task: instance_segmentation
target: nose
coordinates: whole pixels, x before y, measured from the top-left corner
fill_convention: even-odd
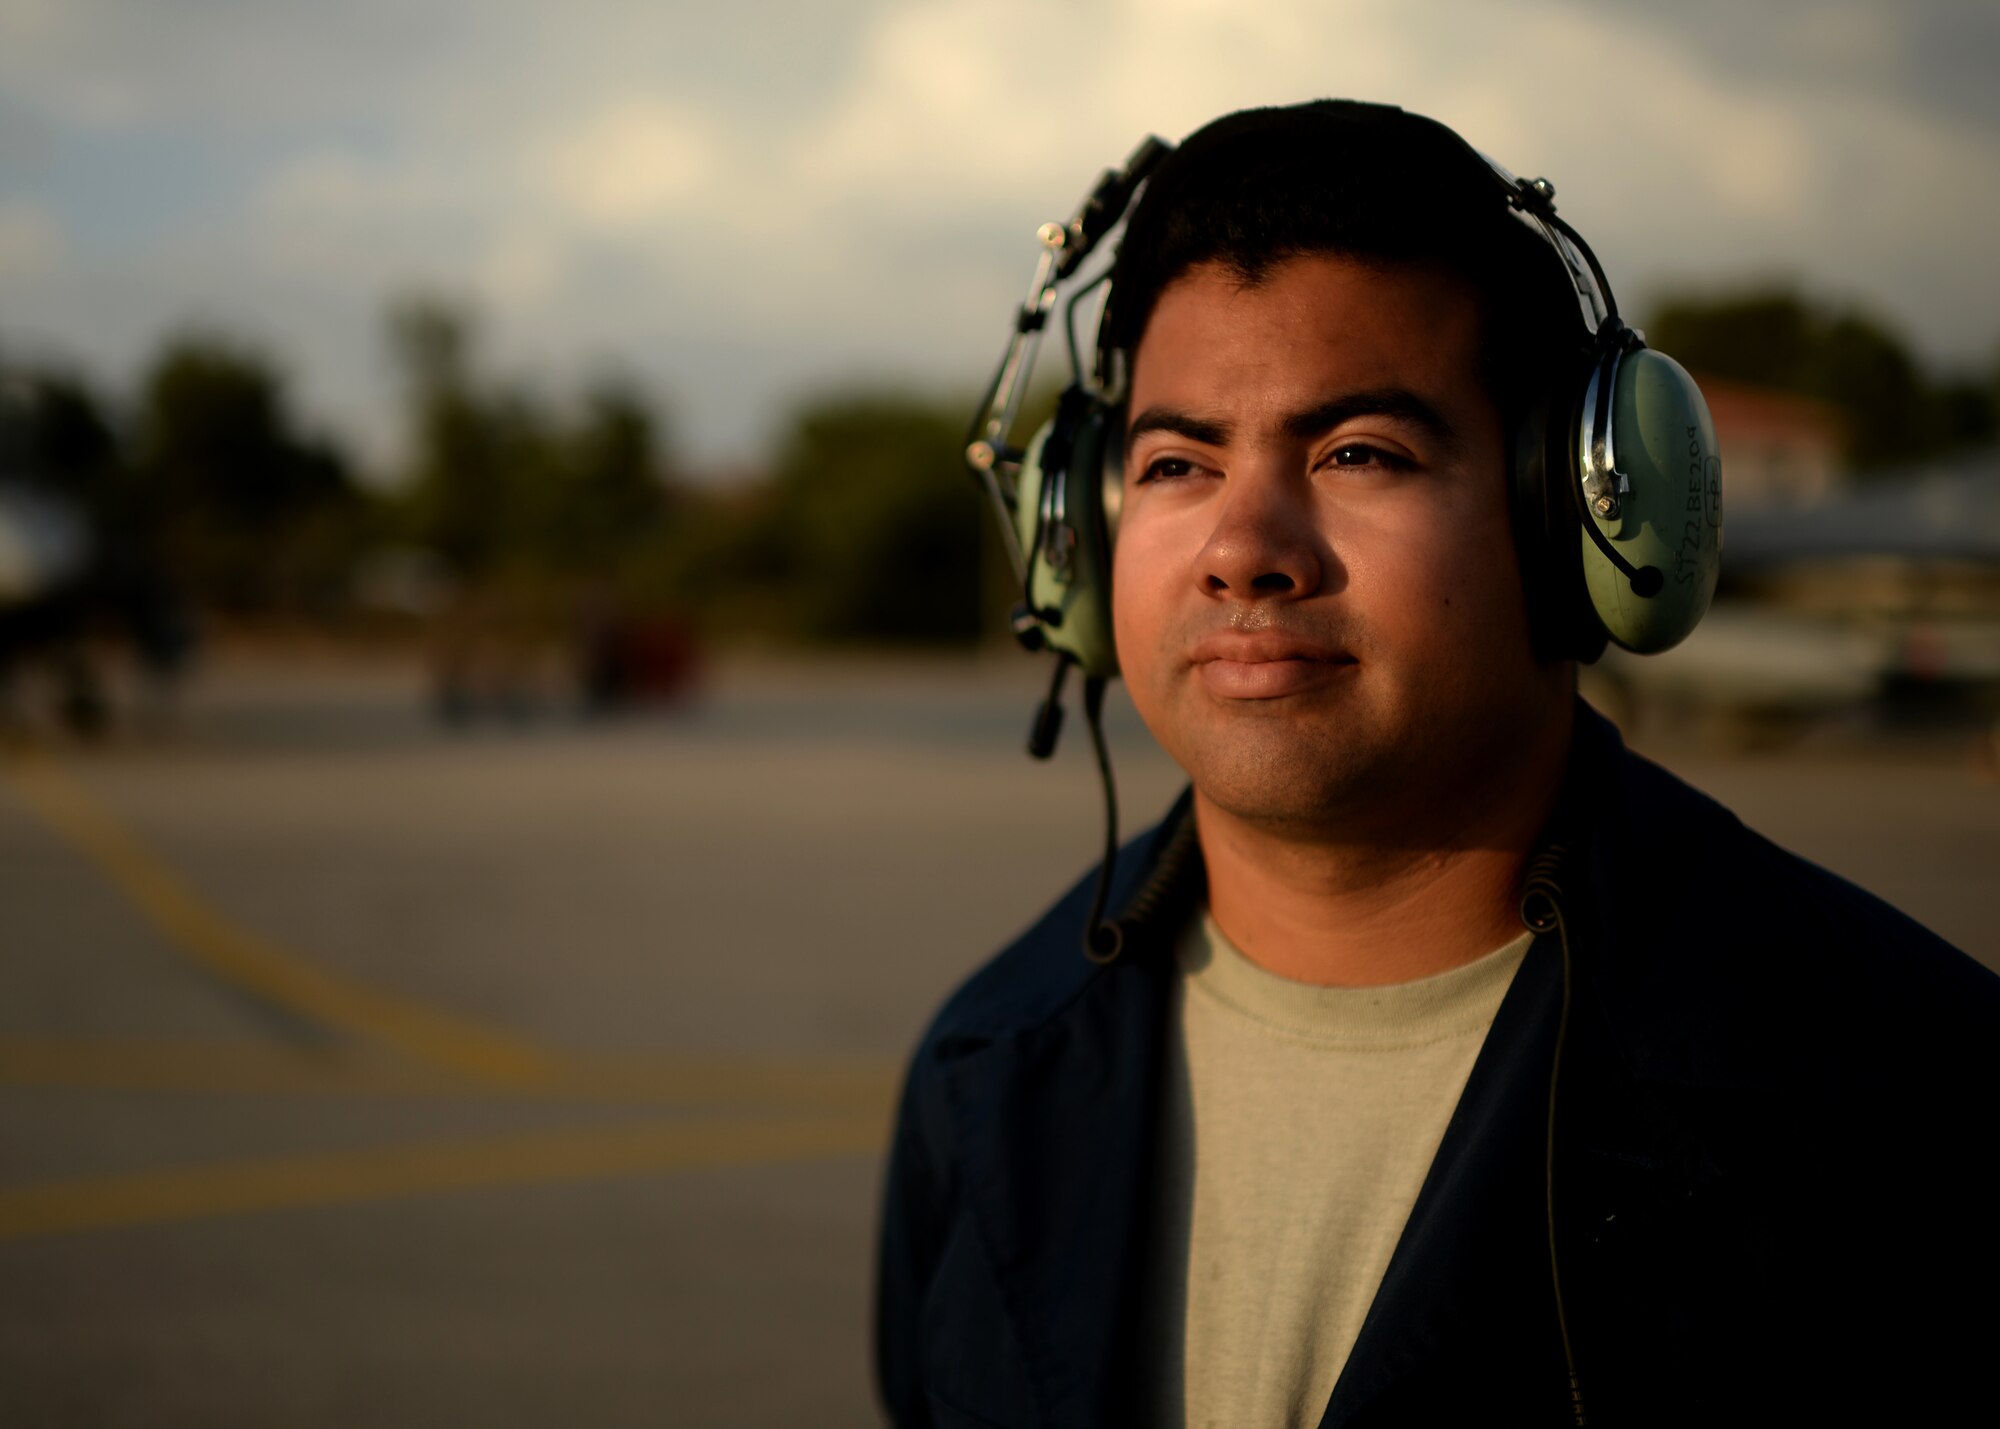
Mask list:
[[[1282,480],[1262,480],[1245,472],[1226,485],[1221,511],[1197,560],[1196,573],[1205,593],[1223,599],[1252,600],[1266,599],[1295,600],[1318,593],[1325,579],[1327,558],[1308,495]]]

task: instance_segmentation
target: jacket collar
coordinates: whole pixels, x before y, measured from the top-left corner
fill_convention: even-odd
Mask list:
[[[1172,971],[1171,938],[1205,889],[1200,857],[1187,857],[1192,822],[1186,795],[1117,880],[1127,948],[1112,967],[1091,967],[1082,956],[1080,919],[1053,919],[1041,936],[1072,941],[1060,974],[1011,1002],[1006,1016],[941,1050],[955,1159],[1018,1335],[1044,1421],[1051,1426],[1114,1423],[1130,1409],[1153,1145]],[[1554,1310],[1542,1198],[1548,1076],[1563,977],[1559,944],[1541,937],[1505,997],[1322,1423],[1344,1426],[1428,1371],[1466,1362],[1466,1351],[1499,1324],[1546,1326],[1535,1342],[1553,1346]],[[1561,1137],[1578,1172],[1564,1183],[1594,1215],[1616,1215],[1616,1186],[1607,1192],[1591,1168],[1604,1164],[1661,1166],[1653,1148],[1677,1139],[1629,1054],[1656,1044],[1650,1028],[1676,1010],[1648,1007],[1650,990],[1595,953],[1632,932],[1620,910],[1632,907],[1618,779],[1625,753],[1615,729],[1580,702],[1556,837],[1569,839],[1564,902],[1578,959],[1563,1086],[1589,1088],[1566,1103]],[[1561,1387],[1561,1358],[1532,1372]]]
[[[1045,1424],[1094,1426],[1126,1419],[1129,1358],[1134,1351],[1158,1091],[1172,972],[1171,939],[1205,890],[1205,876],[1194,837],[1191,794],[1184,794],[1158,827],[1126,850],[1112,896],[1124,947],[1111,965],[1093,966],[1082,954],[1081,886],[1039,933],[1054,941],[1054,974],[1034,978],[979,1035],[955,1037],[942,1068],[958,1173],[999,1279]]]

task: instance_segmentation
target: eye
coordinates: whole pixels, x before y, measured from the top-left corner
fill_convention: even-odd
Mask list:
[[[1387,470],[1400,471],[1413,469],[1416,463],[1410,459],[1367,443],[1349,442],[1334,448],[1325,464],[1345,468],[1379,467]]]
[[[1141,482],[1172,480],[1193,476],[1204,469],[1190,458],[1169,456],[1152,459],[1143,467],[1137,479]]]

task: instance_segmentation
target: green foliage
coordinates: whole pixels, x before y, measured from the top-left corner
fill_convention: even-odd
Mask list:
[[[82,378],[65,371],[48,370],[19,375],[10,382],[10,440],[6,454],[7,476],[36,484],[74,500],[83,509],[101,518],[114,512],[122,497],[127,480],[119,439],[103,398]]]
[[[624,561],[658,534],[668,513],[671,495],[660,470],[661,436],[654,416],[638,395],[620,382],[605,382],[586,394],[582,411],[567,436],[547,531],[559,561],[569,568],[601,570]]]
[[[303,430],[290,408],[282,375],[271,361],[247,345],[212,334],[187,334],[168,340],[144,373],[134,401],[116,405],[78,375],[48,364],[13,367],[6,373],[6,428],[0,478],[37,485],[74,504],[91,527],[92,567],[82,577],[99,604],[143,619],[166,618],[184,602],[243,613],[323,609],[340,599],[348,568],[373,532],[373,509],[337,448]]]
[[[434,301],[418,301],[394,312],[390,332],[406,382],[413,454],[405,508],[408,533],[440,554],[468,587],[572,596],[586,587],[629,611],[678,611],[717,639],[748,636],[784,642],[968,642],[988,628],[982,579],[1001,558],[984,526],[977,491],[961,469],[964,409],[892,391],[815,399],[790,416],[767,480],[703,491],[663,480],[658,422],[630,386],[601,383],[567,416],[481,380],[475,370],[473,328],[466,314]]]
[[[981,621],[980,512],[976,489],[962,474],[963,412],[890,392],[820,400],[796,414],[782,442],[772,476],[773,501],[762,519],[768,548],[755,554],[762,577],[776,581],[788,592],[792,627],[801,637],[836,640],[966,641],[978,636]]]
[[[409,533],[439,553],[458,576],[476,586],[501,583],[549,587],[585,580],[617,586],[661,534],[671,497],[660,453],[663,438],[652,412],[627,384],[604,381],[587,393],[577,414],[556,413],[542,402],[481,380],[474,369],[473,327],[466,313],[430,299],[401,305],[391,316],[391,335],[407,389],[413,460],[405,497]]]
[[[1955,380],[1945,384],[1937,394],[1945,443],[1951,447],[1963,447],[1990,443],[2000,432],[2000,383],[1984,383],[1968,380]]]
[[[1966,443],[1989,439],[1995,430],[1995,392],[1976,383],[1938,384],[1927,376],[1897,333],[1867,313],[1811,299],[1790,288],[1766,286],[1707,296],[1678,295],[1661,302],[1645,326],[1650,342],[1696,372],[1798,394],[1825,402],[1842,416],[1849,456],[1860,468],[1896,467]]]
[[[406,386],[413,461],[406,488],[412,534],[432,547],[461,575],[475,574],[497,562],[523,519],[515,475],[523,457],[517,413],[474,392],[470,363],[472,340],[469,319],[443,303],[417,300],[402,305],[390,315],[391,340]]]
[[[328,443],[303,433],[290,410],[282,379],[270,361],[248,348],[213,335],[192,335],[169,342],[142,382],[131,452],[132,480],[122,505],[126,518],[148,534],[155,555],[174,583],[201,603],[247,612],[323,602],[343,575],[364,506],[342,455]]]

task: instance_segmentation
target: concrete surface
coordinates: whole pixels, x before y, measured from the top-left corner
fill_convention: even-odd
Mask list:
[[[562,716],[448,733],[427,720],[418,671],[401,663],[224,661],[191,690],[173,729],[92,751],[18,737],[0,767],[0,1416],[8,1425],[859,1425],[874,1422],[865,1361],[877,1162],[897,1063],[937,1000],[1095,856],[1099,813],[1079,719],[1051,768],[1019,754],[1040,672],[1029,661],[735,665],[691,710],[590,726]],[[1978,776],[1958,735],[1872,748],[1842,735],[1758,759],[1663,747],[1663,760],[1773,836],[1897,902],[1992,965],[1999,965],[2000,788]],[[1150,820],[1177,791],[1179,777],[1115,700],[1112,723],[1129,829]]]

